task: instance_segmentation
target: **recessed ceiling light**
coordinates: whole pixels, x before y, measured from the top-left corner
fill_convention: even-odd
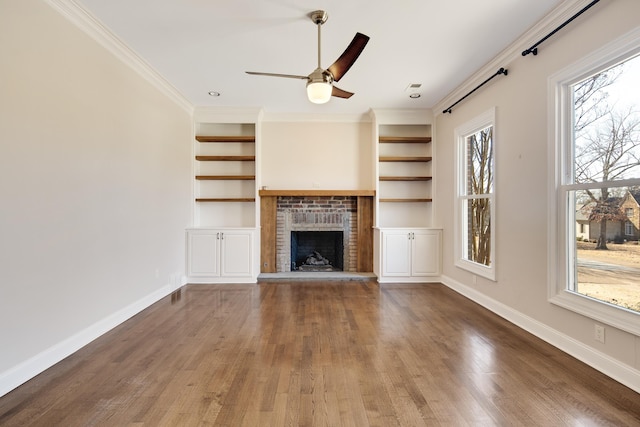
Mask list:
[[[410,98],[415,99],[419,98],[422,96],[418,93],[413,93],[409,95]]]
[[[209,91],[208,94],[213,97],[219,97],[221,94],[219,92],[215,91]]]

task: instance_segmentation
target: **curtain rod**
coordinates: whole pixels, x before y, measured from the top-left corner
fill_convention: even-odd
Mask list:
[[[522,52],[522,56],[525,56],[531,53],[535,56],[538,52],[537,46],[539,45],[555,34],[590,8],[601,0],[594,0],[562,24],[528,49],[527,49]]]
[[[507,75],[508,74],[508,70],[504,68],[500,68],[497,72],[476,87],[449,107],[447,109],[443,110],[443,113],[450,113],[452,112],[452,108],[470,95],[485,84],[495,77],[501,74]]]

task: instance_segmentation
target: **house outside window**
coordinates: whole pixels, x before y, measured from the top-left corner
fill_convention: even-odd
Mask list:
[[[636,242],[628,242],[627,236],[636,236],[637,228],[634,208],[639,205],[636,195],[640,186],[640,81],[640,28],[550,77],[549,82],[549,100],[555,121],[549,130],[553,149],[549,153],[549,186],[551,205],[548,229],[549,300],[553,303],[635,334],[640,334],[640,270],[634,267],[640,260]],[[587,218],[592,241],[577,241],[576,225],[581,217]],[[605,272],[594,267],[599,261],[624,267]],[[624,295],[614,290],[622,288],[631,292]]]
[[[454,248],[456,266],[495,281],[495,190],[494,186],[495,170],[494,157],[495,135],[494,129],[495,111],[492,109],[456,129],[457,153],[457,185],[455,219],[456,223]]]

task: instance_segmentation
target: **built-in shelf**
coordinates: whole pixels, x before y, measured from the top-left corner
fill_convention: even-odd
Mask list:
[[[252,136],[209,136],[200,135],[196,136],[196,141],[207,143],[228,143],[249,142],[255,142],[255,136],[251,135]]]
[[[432,202],[432,198],[413,198],[409,199],[409,198],[404,199],[390,198],[382,198],[384,199],[379,199],[380,202],[399,203],[412,203],[417,202],[419,203]]]
[[[197,175],[195,180],[255,180],[255,175]]]
[[[236,155],[234,156],[230,155],[218,156],[203,155],[199,155],[194,158],[198,161],[255,161],[255,156],[240,156]]]
[[[214,181],[256,181],[255,167],[247,169],[235,163],[256,162],[255,150],[248,147],[256,142],[256,135],[231,135],[223,133],[216,135],[196,135],[195,140],[201,143],[236,144],[223,147],[208,147],[200,146],[196,148],[195,162],[231,162],[227,166],[219,165],[214,163],[206,166],[202,163],[196,167],[200,174],[195,175],[195,179],[201,182],[198,187],[197,193],[200,197],[196,197],[195,201],[199,203],[256,203],[255,187],[249,195],[246,187],[232,187],[240,190],[233,190],[236,194],[225,194],[226,184],[215,184]],[[211,172],[220,174],[211,175]],[[232,124],[230,128],[236,128]],[[242,194],[242,188],[246,194]],[[205,195],[214,197],[202,197]]]
[[[377,196],[375,200],[376,206],[376,225],[381,228],[412,227],[424,227],[430,225],[433,207],[432,190],[434,153],[432,143],[431,125],[428,121],[428,115],[407,113],[400,116],[383,111],[380,115],[376,114],[377,129],[375,161],[376,183]]]
[[[383,156],[379,157],[379,162],[428,162],[432,161],[432,157],[420,156],[405,157],[399,156]]]
[[[196,198],[196,202],[255,202],[255,198]]]
[[[395,136],[379,136],[379,142],[384,143],[428,143],[432,141],[432,137],[427,137],[409,136],[405,137]]]
[[[381,181],[429,181],[433,178],[429,176],[380,176],[379,179]]]

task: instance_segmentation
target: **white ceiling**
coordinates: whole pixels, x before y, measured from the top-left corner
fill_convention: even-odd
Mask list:
[[[262,107],[266,112],[287,113],[360,114],[371,108],[431,108],[439,101],[564,0],[381,0],[161,0],[77,0],[78,5],[92,15],[161,75],[195,106],[240,107]],[[357,32],[368,34],[370,41],[355,64],[336,86],[356,94],[348,100],[335,98],[325,105],[313,105],[307,100],[304,80],[246,75],[245,70],[290,74],[307,75],[317,67],[317,28],[307,15],[318,8],[327,11],[330,19],[322,26],[322,68],[328,68],[344,50]],[[411,99],[406,87],[415,83],[421,84],[419,99]],[[208,91],[219,91],[222,96],[216,98],[209,96]]]

